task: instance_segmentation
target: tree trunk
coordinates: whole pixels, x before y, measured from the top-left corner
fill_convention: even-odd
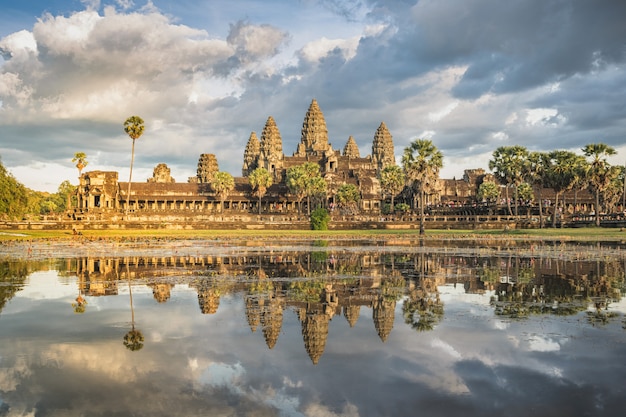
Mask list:
[[[513,214],[510,203],[509,194],[509,185],[508,183],[505,187],[505,196],[507,204],[507,207],[510,215],[512,216]]]
[[[514,196],[515,202],[514,200],[515,216],[517,217],[519,213],[518,212],[518,199],[519,201],[518,192],[518,186],[519,185],[515,184],[515,189]]]
[[[420,204],[419,202],[420,208],[420,217],[419,232],[420,236],[425,234],[424,221],[424,191],[420,189]]]
[[[539,228],[543,228],[543,221],[542,204],[541,187],[538,187],[538,193],[539,199],[538,197],[539,216]]]
[[[132,174],[134,159],[134,157],[135,139],[132,139],[131,161],[130,167],[129,180],[128,187],[127,200],[126,209],[126,213],[127,215],[130,207],[130,195],[132,178]]]
[[[555,199],[552,220],[552,228],[556,228],[556,220],[558,208],[558,204],[559,192],[555,192]]]
[[[261,214],[262,210],[261,211],[262,203],[262,197],[260,193],[259,195],[259,206],[258,211],[259,215]]]
[[[599,190],[596,190],[595,193],[595,205],[596,203],[595,212],[595,222],[597,227],[601,226],[600,225],[600,208],[599,204],[600,200],[600,194]]]

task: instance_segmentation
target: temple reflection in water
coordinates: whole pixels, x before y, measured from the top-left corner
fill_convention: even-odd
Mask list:
[[[590,320],[602,320],[609,303],[619,301],[624,283],[624,265],[621,261],[533,256],[528,254],[521,256],[494,254],[465,256],[461,253],[448,254],[443,251],[408,253],[366,251],[357,252],[326,247],[322,242],[310,251],[282,250],[226,256],[194,256],[93,258],[88,257],[36,263],[24,261],[3,262],[4,282],[10,277],[12,284],[0,287],[0,310],[20,287],[20,283],[34,270],[57,269],[61,275],[78,278],[76,312],[84,312],[85,305],[77,301],[96,297],[117,295],[119,286],[128,283],[150,287],[155,300],[162,304],[169,300],[176,285],[192,287],[197,293],[200,314],[214,314],[218,311],[221,297],[235,293],[243,295],[247,323],[252,332],[261,331],[269,350],[277,344],[282,328],[285,311],[290,310],[296,314],[301,326],[304,346],[313,363],[317,364],[325,350],[330,320],[341,315],[353,328],[364,308],[371,310],[374,327],[381,341],[385,342],[393,330],[396,307],[401,307],[404,323],[419,331],[432,330],[444,316],[444,306],[439,293],[441,286],[462,286],[464,293],[489,295],[494,314],[521,319],[531,314],[572,314],[590,310]]]

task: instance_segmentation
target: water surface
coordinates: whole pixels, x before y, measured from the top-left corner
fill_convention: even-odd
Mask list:
[[[26,243],[3,244],[0,253],[0,416],[179,416],[210,415],[239,416],[528,416],[614,416],[625,414],[626,346],[624,287],[625,249],[619,244],[594,244],[504,241],[332,241],[299,239],[280,241],[79,241],[60,244]]]

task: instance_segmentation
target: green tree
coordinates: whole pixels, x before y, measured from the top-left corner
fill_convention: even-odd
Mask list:
[[[611,167],[607,160],[608,157],[616,154],[615,149],[608,145],[601,143],[589,144],[582,148],[584,154],[588,159],[589,164],[587,167],[587,178],[590,190],[595,194],[595,220],[596,226],[600,226],[600,195],[609,187],[612,179],[619,173]]]
[[[127,213],[130,206],[131,196],[130,194],[131,190],[132,175],[134,159],[135,143],[136,139],[140,138],[144,132],[145,128],[143,119],[138,116],[130,116],[124,123],[124,130],[132,140],[131,161],[130,166],[127,199],[126,211]]]
[[[338,203],[339,207],[343,210],[348,212],[352,214],[358,212],[358,205],[361,198],[360,192],[358,188],[353,184],[342,184],[338,189],[336,196]]]
[[[550,164],[546,171],[547,185],[555,191],[555,199],[553,207],[552,222],[552,227],[555,229],[556,225],[559,203],[559,198],[565,191],[569,190],[573,187],[576,176],[577,167],[580,162],[580,157],[571,151],[560,150],[556,150],[549,153]]]
[[[543,229],[543,223],[542,190],[548,181],[547,172],[551,163],[550,158],[548,153],[535,151],[529,153],[526,166],[525,164],[525,180],[538,189],[538,199],[537,197],[539,212],[539,227]]]
[[[12,174],[8,172],[0,160],[0,217],[3,217],[7,219],[17,219],[21,218],[26,214],[29,203],[29,190],[22,184],[15,179]]]
[[[402,168],[396,165],[388,165],[381,171],[380,175],[381,191],[386,195],[390,195],[391,201],[391,210],[394,211],[394,199],[397,194],[404,188],[405,182],[405,176]]]
[[[439,172],[443,165],[443,155],[430,140],[422,139],[415,139],[409,146],[404,149],[402,160],[403,169],[407,180],[411,182],[413,187],[418,193],[420,200],[419,204],[420,210],[420,235],[425,234],[424,223],[424,212],[425,196],[426,192],[435,188],[439,176]]]
[[[308,162],[301,165],[291,167],[287,169],[285,182],[291,193],[295,195],[298,202],[300,214],[301,212],[301,203],[305,196],[308,201],[308,211],[310,215],[311,204],[310,200],[312,196],[318,196],[325,195],[326,189],[326,182],[320,175],[319,164]]]
[[[518,193],[519,198],[525,202],[529,202],[529,206],[527,206],[527,214],[531,213],[530,212],[530,205],[534,199],[534,194],[532,186],[528,183],[527,182],[523,182],[517,187]]]
[[[253,189],[254,195],[259,198],[259,204],[258,211],[260,215],[261,213],[262,197],[266,194],[267,190],[273,183],[273,178],[271,174],[264,168],[260,167],[252,171],[248,177],[250,185]]]
[[[491,205],[498,201],[497,200],[500,194],[500,189],[498,185],[491,181],[485,181],[481,183],[478,189],[477,198],[479,202],[485,202],[489,205]]]
[[[82,174],[82,170],[88,165],[87,156],[84,152],[76,152],[73,157],[71,161],[76,164],[76,168],[78,169],[79,175],[79,179]]]
[[[224,201],[229,192],[233,190],[235,185],[233,176],[225,171],[221,171],[214,174],[211,184],[215,191],[216,195],[220,201],[221,205],[220,206],[221,211],[225,210],[224,209]]]
[[[325,208],[317,208],[311,213],[310,220],[312,230],[328,230],[328,224],[330,220],[330,216],[328,212]]]
[[[59,206],[59,212],[62,212],[70,208],[77,203],[76,200],[76,193],[77,187],[73,185],[68,180],[64,180],[59,186],[56,195],[58,196]]]
[[[492,158],[489,162],[489,169],[493,171],[495,176],[502,185],[505,185],[505,192],[509,214],[513,215],[511,208],[508,189],[515,186],[515,196],[514,200],[515,210],[515,215],[518,216],[518,199],[517,188],[524,180],[524,174],[528,156],[528,152],[526,148],[518,145],[513,146],[503,146],[496,149],[492,154]]]

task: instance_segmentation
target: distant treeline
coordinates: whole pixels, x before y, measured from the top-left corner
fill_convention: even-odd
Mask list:
[[[15,179],[13,175],[7,171],[0,160],[0,220],[17,220],[28,219],[44,215],[51,215],[64,212],[68,206],[68,202],[75,201],[76,186],[72,185],[68,180],[64,181],[60,184],[57,193],[52,193],[35,191],[28,188]]]

